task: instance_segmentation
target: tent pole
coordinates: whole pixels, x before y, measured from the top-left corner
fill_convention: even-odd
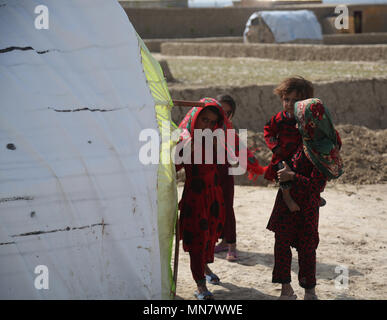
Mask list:
[[[206,103],[198,101],[194,101],[176,100],[172,100],[174,106],[189,107],[204,107]]]
[[[179,243],[180,237],[179,232],[179,216],[177,216],[175,228],[175,246],[174,265],[173,280],[175,284],[174,297],[176,296],[177,286],[177,279],[178,269],[179,251]]]

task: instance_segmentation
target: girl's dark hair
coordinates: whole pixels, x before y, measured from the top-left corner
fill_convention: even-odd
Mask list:
[[[226,94],[221,94],[223,95],[218,95],[215,99],[221,103],[223,102],[229,104],[232,110],[232,116],[234,116],[236,109],[236,104],[234,100],[231,96]]]
[[[210,105],[210,106],[204,108],[204,110],[208,110],[214,113],[218,116],[218,122],[217,120],[218,125],[224,124],[223,123],[223,118],[218,108],[214,106]]]
[[[313,98],[314,94],[314,89],[312,83],[309,81],[300,76],[295,76],[297,77],[291,77],[284,80],[275,88],[273,92],[281,98],[286,94],[290,94],[291,92],[296,91],[298,95],[302,97],[302,100],[310,98]]]

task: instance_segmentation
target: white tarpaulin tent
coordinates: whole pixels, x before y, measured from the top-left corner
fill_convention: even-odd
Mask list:
[[[142,129],[153,129],[159,131],[161,118],[170,120],[171,99],[159,66],[153,59],[138,36],[118,2],[111,0],[0,0],[0,87],[1,92],[0,115],[0,299],[168,299],[173,288],[170,265],[172,240],[177,198],[173,165],[144,165],[139,159],[139,152],[145,143],[138,140]],[[48,9],[48,29],[37,29],[35,22],[41,11],[34,12],[40,4]],[[45,283],[47,274],[36,266],[47,266],[49,289],[38,285]]]
[[[252,22],[258,18],[262,18],[274,36],[275,42],[280,43],[289,42],[300,39],[309,40],[321,40],[323,39],[321,27],[314,13],[309,10],[296,10],[292,11],[259,11],[252,14],[247,21],[244,36],[246,39],[246,35],[252,27]]]

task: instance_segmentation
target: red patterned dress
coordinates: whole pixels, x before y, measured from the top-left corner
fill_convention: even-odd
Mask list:
[[[288,116],[285,111],[281,111],[270,119],[270,120],[264,127],[264,138],[269,149],[273,151],[273,155],[270,163],[265,173],[265,179],[270,180],[275,180],[277,171],[276,166],[282,160],[289,162],[290,158],[295,152],[302,141],[301,136],[296,126],[296,120],[293,118]],[[274,153],[274,150],[280,146],[282,153],[282,157]]]
[[[184,166],[186,176],[186,180],[183,193],[182,198],[179,204],[180,214],[180,234],[183,241],[183,247],[185,251],[202,252],[203,263],[211,263],[214,259],[214,247],[223,230],[225,215],[225,209],[222,189],[219,183],[219,176],[216,164],[189,164]]]
[[[324,189],[327,179],[310,161],[306,156],[303,150],[303,145],[300,145],[291,162],[292,166],[292,170],[296,172],[290,192],[291,196],[302,210],[296,213],[290,212],[288,207],[282,197],[282,192],[279,188],[274,206],[267,228],[275,233],[275,263],[272,282],[277,283],[291,283],[291,266],[292,256],[290,246],[296,248],[298,252],[299,262],[299,282],[302,287],[307,289],[315,287],[316,281],[315,277],[316,257],[316,251],[319,241],[318,227],[320,194]]]
[[[204,160],[205,154],[205,145],[203,145],[202,154],[203,158],[201,164],[194,164],[194,153],[191,154],[191,164],[184,163],[176,166],[176,171],[184,167],[186,176],[184,188],[181,200],[179,203],[180,216],[179,220],[180,234],[180,238],[183,242],[183,250],[190,253],[190,264],[193,277],[196,282],[202,281],[205,277],[204,270],[206,264],[214,261],[214,251],[215,245],[222,233],[225,220],[225,207],[222,189],[220,185],[219,174],[216,162],[216,156],[215,151],[213,164],[205,164]],[[219,103],[215,100],[207,98],[205,107],[198,107],[191,109],[183,120],[179,127],[183,129],[181,139],[187,141],[192,139],[196,122],[201,111],[207,107],[212,106],[218,109],[220,114],[224,117],[224,113]]]
[[[298,252],[299,270],[298,278],[300,286],[306,289],[313,289],[316,284],[316,251],[319,241],[318,227],[320,194],[324,189],[327,181],[331,179],[337,179],[343,172],[343,164],[339,151],[341,147],[341,142],[338,132],[334,129],[329,110],[324,105],[320,99],[312,98],[296,102],[294,113],[302,139],[302,143],[299,147],[290,164],[294,173],[290,194],[293,199],[300,207],[300,211],[292,213],[289,210],[282,197],[282,189],[279,190],[267,228],[275,233],[275,244],[274,251],[275,261],[272,282],[285,284],[291,281],[290,275],[292,256],[290,246],[296,248]]]
[[[236,224],[234,208],[234,175],[229,175],[228,171],[231,165],[227,164],[224,164],[222,165],[218,165],[219,176],[220,184],[222,188],[225,204],[226,211],[225,216],[226,216],[225,220],[224,229],[221,238],[225,240],[229,244],[236,243]]]
[[[225,224],[225,203],[223,191],[221,184],[225,182],[224,175],[229,166],[226,164],[216,164],[216,152],[217,148],[214,148],[214,164],[194,164],[184,164],[176,166],[176,170],[185,167],[186,179],[182,198],[179,204],[180,216],[180,236],[183,241],[183,250],[190,252],[190,259],[192,275],[195,281],[203,281],[205,264],[213,262],[214,258],[214,250],[216,242],[221,235]],[[196,123],[200,113],[207,107],[215,107],[220,115],[221,119],[213,130],[220,129],[231,134],[232,141],[228,141],[228,135],[225,136],[225,142],[221,142],[226,153],[238,157],[240,148],[244,146],[238,135],[227,130],[232,129],[232,125],[225,115],[221,105],[215,99],[209,98],[205,98],[200,101],[205,103],[205,107],[194,107],[187,114],[179,126],[182,130],[180,137],[182,142],[188,142],[193,140]],[[256,179],[259,175],[264,173],[265,168],[260,166],[258,161],[247,148],[247,158],[246,169],[251,179]],[[193,163],[194,157],[193,152],[191,155],[191,163]],[[232,195],[229,189],[225,189],[228,195]],[[205,155],[204,144],[201,156]],[[228,181],[233,181],[233,177],[229,176]],[[232,202],[227,205],[232,207]]]

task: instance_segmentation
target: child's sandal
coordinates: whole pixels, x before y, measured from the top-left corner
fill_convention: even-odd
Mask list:
[[[219,243],[219,244],[215,246],[214,252],[217,253],[223,252],[228,250],[228,245],[223,243]]]
[[[208,275],[205,275],[205,277],[208,283],[215,285],[218,285],[220,283],[220,279],[219,278],[216,274],[212,273]]]
[[[314,294],[306,293],[304,297],[304,300],[319,300],[316,294]]]
[[[209,291],[208,290],[200,293],[197,291],[196,290],[194,294],[195,296],[198,300],[214,300],[213,294]]]
[[[228,251],[226,258],[227,261],[233,262],[238,260],[238,256],[236,250],[231,250],[233,251]]]

